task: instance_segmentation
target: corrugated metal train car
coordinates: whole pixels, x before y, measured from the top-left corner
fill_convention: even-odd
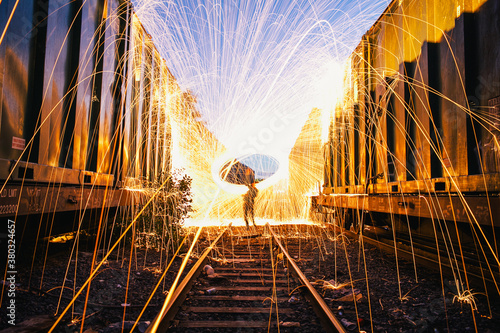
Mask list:
[[[61,0],[40,1],[30,0],[21,1],[7,0],[0,4],[0,30],[6,32],[0,46],[0,216],[16,216],[119,206],[126,204],[126,190],[148,182],[159,181],[170,173],[170,127],[169,112],[179,106],[179,87],[156,48],[152,40],[135,15],[131,2],[120,0],[65,1]]]
[[[359,231],[360,227],[367,224],[384,224],[397,230],[432,235],[434,221],[452,222],[451,233],[467,238],[473,228],[480,226],[493,241],[500,225],[500,61],[500,2],[496,0],[429,0],[421,1],[399,0],[392,2],[378,20],[365,35],[349,59],[344,100],[337,109],[331,122],[329,141],[326,150],[324,187],[320,194],[312,197],[312,207],[326,218],[337,217],[345,226]]]

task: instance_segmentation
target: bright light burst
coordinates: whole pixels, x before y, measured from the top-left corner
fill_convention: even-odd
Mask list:
[[[234,227],[244,227],[245,225],[244,221],[240,218],[226,219],[196,219],[186,218],[184,222],[183,226],[187,228],[192,227],[197,227],[202,226],[206,227],[217,226],[226,226],[230,224]],[[294,219],[286,221],[278,221],[274,219],[258,218],[255,223],[259,226],[263,226],[268,223],[271,225],[295,225],[299,224],[304,225],[312,224],[311,220],[301,219]]]
[[[303,216],[307,213],[307,193],[317,192],[322,176],[322,145],[321,141],[328,123],[338,97],[342,94],[343,62],[352,51],[362,35],[384,9],[389,1],[237,1],[158,1],[140,0],[135,3],[136,11],[182,88],[187,90],[191,101],[182,112],[173,116],[174,134],[179,150],[173,158],[183,161],[183,166],[193,179],[195,216],[205,214],[208,207],[213,207],[209,216],[223,218],[241,216],[240,194],[244,193],[246,187],[224,186],[213,177],[223,159],[254,153],[270,154],[281,162],[280,173],[260,189],[256,210],[258,216],[283,220]]]

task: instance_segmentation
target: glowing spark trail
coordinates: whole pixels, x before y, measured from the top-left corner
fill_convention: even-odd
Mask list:
[[[52,237],[59,204],[75,212],[74,241],[62,281],[56,313],[63,307],[50,331],[72,314],[73,323],[81,322],[81,332],[86,326],[86,309],[96,288],[93,281],[116,252],[118,260],[127,261],[125,304],[132,303],[133,260],[138,251],[157,250],[160,258],[152,269],[161,274],[146,303],[158,296],[160,283],[168,293],[163,309],[167,308],[185,267],[203,246],[195,242],[204,232],[210,237],[225,225],[243,225],[243,195],[255,180],[258,191],[255,208],[256,224],[293,224],[279,228],[282,237],[314,238],[322,261],[331,251],[324,241],[328,238],[334,243],[334,279],[322,282],[324,293],[356,287],[365,279],[371,326],[374,306],[370,290],[367,263],[363,238],[364,226],[389,228],[394,248],[398,302],[410,301],[400,276],[399,234],[407,231],[413,253],[413,230],[431,222],[433,247],[448,255],[439,259],[443,307],[448,305],[443,269],[449,262],[456,288],[452,301],[469,305],[473,315],[484,307],[482,293],[470,287],[465,258],[457,259],[463,245],[474,243],[478,263],[491,275],[498,295],[500,288],[495,277],[499,267],[497,217],[493,216],[499,190],[500,166],[498,136],[500,97],[494,97],[481,107],[467,96],[460,51],[463,45],[448,36],[465,13],[471,14],[487,1],[464,1],[464,8],[452,1],[427,1],[423,12],[419,1],[393,1],[383,16],[379,17],[390,1],[350,0],[253,0],[134,0],[134,11],[128,1],[85,1],[64,3],[59,9],[53,0],[42,23],[38,21],[24,37],[13,34],[8,25],[15,25],[21,12],[36,12],[22,2],[12,0],[1,14],[6,21],[0,37],[0,77],[31,77],[18,59],[16,46],[22,38],[34,45],[42,39],[41,28],[48,26],[59,28],[63,19],[72,18],[54,49],[55,59],[45,58],[44,79],[49,82],[61,72],[72,81],[57,94],[55,84],[31,87],[0,82],[0,92],[9,98],[0,101],[2,140],[13,135],[2,127],[18,118],[17,128],[33,126],[25,138],[11,137],[23,141],[22,148],[2,144],[12,156],[0,156],[5,169],[0,186],[2,197],[10,188],[30,193],[29,201],[19,196],[16,204],[1,208],[27,206],[39,209],[25,220],[40,217],[27,288],[39,281],[39,289],[56,290],[44,276],[49,250],[59,238]],[[438,68],[455,79],[459,94],[418,77],[425,72],[418,61],[425,43],[439,45]],[[358,270],[364,264],[365,278],[353,281],[354,268],[344,232],[331,234],[330,223],[360,234]],[[80,237],[87,219],[96,236],[89,269],[77,284],[77,276],[85,264]],[[461,146],[478,154],[475,187],[464,186],[475,155],[457,167]],[[39,110],[21,111],[29,90],[40,90]],[[68,46],[81,38],[80,55],[68,56],[75,68],[63,69]],[[324,230],[311,236],[296,224],[320,221]],[[449,15],[431,20],[418,15],[434,13],[436,4],[447,5]],[[488,197],[484,212],[468,200],[476,189],[476,195]],[[87,15],[102,2],[106,5],[91,24],[78,15]],[[460,214],[467,217],[469,224],[444,215],[460,211],[446,201],[462,204]],[[337,278],[337,261],[341,258],[348,264],[343,284]],[[179,254],[185,256],[177,272],[169,272]],[[41,277],[38,281],[36,262],[44,252]],[[74,304],[85,291],[83,314]],[[122,324],[132,316],[128,306],[123,306]],[[325,201],[311,209],[310,203],[321,194]],[[25,48],[32,63],[39,49]],[[492,230],[479,220],[488,214]],[[69,303],[63,301],[69,288],[72,293]],[[366,31],[378,19],[375,33]],[[30,115],[40,118],[26,126]],[[30,6],[41,7],[40,1],[31,0]],[[72,276],[73,288],[65,286]],[[415,260],[415,282],[419,284]],[[462,233],[471,238],[461,242]],[[451,126],[444,122],[454,116]],[[39,187],[47,192],[38,196]]]
[[[215,189],[222,183],[213,180],[213,174],[217,174],[218,163],[223,164],[230,159],[250,154],[267,154],[276,158],[281,168],[272,185],[261,185],[256,209],[258,218],[277,218],[281,220],[304,217],[307,210],[307,195],[316,190],[323,173],[321,137],[325,139],[330,117],[338,98],[342,93],[343,63],[361,36],[386,6],[387,1],[318,1],[285,2],[281,1],[184,1],[168,2],[136,1],[137,14],[155,41],[160,53],[164,56],[181,87],[190,90],[184,96],[184,111],[173,116],[176,152],[173,163],[182,166],[193,179],[195,218],[204,212],[212,200],[217,201],[209,215],[222,220],[241,216],[240,194],[244,193],[245,188],[223,193],[218,198],[214,198]]]

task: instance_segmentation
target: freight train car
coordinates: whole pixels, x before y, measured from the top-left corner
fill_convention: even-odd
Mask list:
[[[39,214],[119,206],[127,203],[127,190],[167,176],[170,170],[170,132],[169,111],[181,104],[174,96],[180,96],[179,88],[149,36],[137,18],[129,1],[117,0],[97,0],[77,1],[55,0],[44,1],[32,0],[8,0],[0,3],[0,29],[4,34],[0,47],[0,216]]]
[[[358,231],[366,224],[383,224],[398,231],[402,231],[433,235],[436,230],[450,233],[455,241],[467,239],[475,233],[481,235],[480,229],[495,242],[500,224],[500,131],[500,2],[496,0],[471,1],[429,0],[421,1],[399,0],[392,2],[381,16],[364,36],[348,61],[344,100],[339,104],[331,122],[329,140],[326,149],[324,186],[320,194],[312,198],[312,207],[327,219],[334,218],[346,227]]]

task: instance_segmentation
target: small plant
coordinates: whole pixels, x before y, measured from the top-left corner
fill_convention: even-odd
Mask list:
[[[400,300],[401,302],[405,301],[409,301],[411,297],[409,296],[408,296],[410,292],[417,288],[419,286],[417,285],[415,286],[409,290],[406,294],[401,297],[400,296]]]
[[[472,309],[473,310],[477,310],[477,307],[475,295],[477,293],[472,293],[472,291],[470,290],[458,290],[458,295],[455,295],[453,299],[453,303],[456,301],[460,303],[465,303],[470,305]]]
[[[339,233],[339,234],[333,237],[334,236],[328,236],[328,238],[330,241],[337,242],[340,244],[342,244],[346,243],[347,245],[350,244],[350,241],[348,237],[343,233]]]
[[[152,201],[143,213],[138,224],[136,239],[136,246],[150,248],[158,250],[171,248],[176,250],[179,240],[179,233],[185,219],[192,210],[191,185],[192,179],[180,170],[176,170],[165,178],[163,178],[149,184],[145,184],[146,202],[154,196]]]
[[[322,285],[323,291],[330,290],[336,290],[344,288],[351,285],[349,284],[351,283],[342,283],[340,284],[333,280],[327,281],[323,280],[319,280],[315,282],[317,283],[319,282],[323,282],[323,287]]]

